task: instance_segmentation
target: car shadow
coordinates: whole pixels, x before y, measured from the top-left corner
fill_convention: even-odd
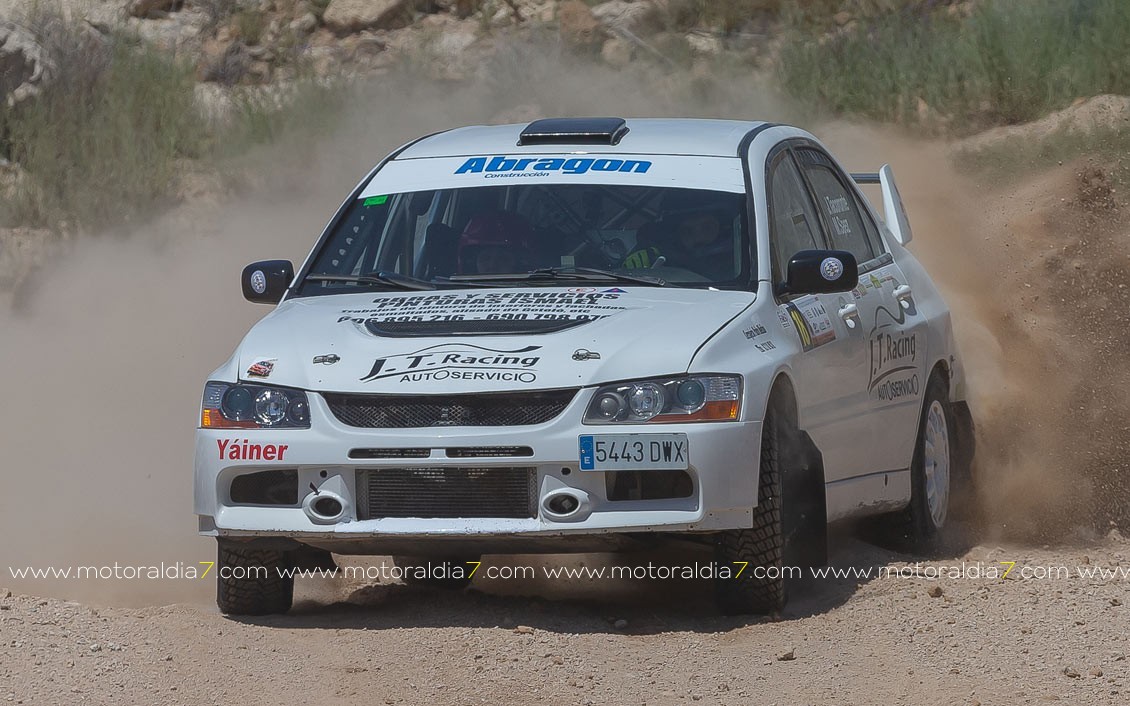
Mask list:
[[[833,526],[829,539],[829,563],[789,583],[789,603],[779,616],[721,616],[715,606],[712,578],[658,577],[658,566],[701,566],[711,563],[710,550],[679,545],[665,550],[625,554],[484,557],[479,574],[468,589],[452,590],[386,581],[298,578],[294,608],[286,615],[230,618],[241,623],[289,628],[375,630],[415,627],[498,628],[522,633],[535,630],[574,634],[626,634],[647,635],[673,631],[719,633],[759,624],[797,620],[828,612],[846,603],[865,585],[880,578],[882,568],[935,558],[908,553],[899,542],[861,526]],[[490,579],[487,574],[528,567],[535,570],[534,578]],[[574,570],[572,578],[552,578],[552,570],[564,567]],[[943,554],[959,557],[963,545],[953,545]],[[380,560],[361,562],[351,557],[344,562],[372,565]],[[620,577],[611,579],[612,567],[619,567]],[[645,568],[653,566],[650,578]]]

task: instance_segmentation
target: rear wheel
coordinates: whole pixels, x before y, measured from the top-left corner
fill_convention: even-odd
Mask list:
[[[256,548],[252,545],[218,540],[217,580],[217,605],[223,614],[252,616],[287,613],[293,601],[293,576],[290,572],[291,564],[286,552],[276,550]]]
[[[470,585],[476,565],[471,562],[477,562],[479,558],[475,556],[473,560],[431,559],[416,557],[394,556],[393,561],[396,566],[403,571],[403,579],[406,584],[432,587],[453,590],[460,590]]]
[[[753,527],[725,531],[719,534],[716,545],[716,557],[719,567],[729,567],[736,576],[715,578],[716,598],[719,610],[728,615],[751,614],[767,614],[779,612],[785,606],[786,594],[783,572],[784,537],[782,525],[782,492],[781,461],[784,456],[791,419],[778,408],[767,415],[762,430],[757,506],[753,510]]]
[[[908,537],[915,550],[932,551],[941,545],[951,514],[950,504],[956,471],[954,450],[955,432],[945,381],[940,375],[934,375],[927,386],[911,473],[912,499],[903,517]]]

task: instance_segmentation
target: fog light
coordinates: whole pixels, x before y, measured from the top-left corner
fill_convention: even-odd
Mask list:
[[[577,510],[579,506],[579,501],[571,495],[565,494],[560,494],[550,499],[547,504],[548,509],[553,513],[557,515],[567,515]]]
[[[336,517],[342,513],[343,508],[341,502],[335,498],[331,497],[320,497],[310,505],[315,513],[324,517]]]

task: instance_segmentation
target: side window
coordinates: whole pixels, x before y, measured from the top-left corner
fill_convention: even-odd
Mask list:
[[[867,209],[860,201],[860,197],[853,192],[856,204],[861,216],[867,239],[871,246],[872,251],[876,257],[887,251],[883,243],[877,227],[873,219]]]
[[[790,155],[786,152],[776,161],[769,178],[770,225],[771,229],[770,241],[773,258],[774,278],[778,282],[784,279],[784,272],[790,258],[799,250],[822,249],[819,233],[819,221],[799,172]]]
[[[844,177],[826,155],[812,149],[799,149],[797,154],[813,191],[814,198],[828,225],[830,239],[834,248],[851,252],[860,264],[878,256],[877,244],[878,236],[874,225],[866,214],[862,212],[853,192],[843,181]]]

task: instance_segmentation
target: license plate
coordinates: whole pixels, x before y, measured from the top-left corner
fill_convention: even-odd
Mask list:
[[[630,470],[687,470],[689,462],[689,446],[686,434],[611,434],[607,435],[583,435],[579,436],[580,470],[585,471]]]

